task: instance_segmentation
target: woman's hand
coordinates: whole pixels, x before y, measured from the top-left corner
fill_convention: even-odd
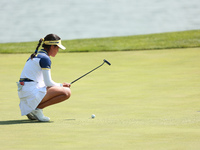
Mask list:
[[[71,85],[70,83],[69,83],[63,83],[63,87],[69,87],[70,89]]]

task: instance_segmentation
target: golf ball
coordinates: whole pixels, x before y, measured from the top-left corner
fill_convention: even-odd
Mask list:
[[[95,114],[92,114],[91,117],[92,118],[94,119],[95,118]]]

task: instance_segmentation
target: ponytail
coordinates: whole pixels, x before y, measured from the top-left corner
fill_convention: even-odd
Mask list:
[[[40,39],[35,51],[31,56],[31,59],[33,59],[36,55],[39,48],[41,44],[44,39],[42,38]]]

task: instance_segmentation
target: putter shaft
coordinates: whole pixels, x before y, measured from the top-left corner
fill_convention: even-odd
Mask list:
[[[102,63],[102,64],[90,71],[78,78],[70,83],[71,84],[72,84],[77,81],[79,80],[90,73],[102,66],[105,62]]]

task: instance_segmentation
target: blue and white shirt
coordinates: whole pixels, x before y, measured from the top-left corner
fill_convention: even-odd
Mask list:
[[[61,84],[59,83],[55,83],[51,78],[51,60],[47,53],[48,52],[43,49],[41,49],[33,59],[29,58],[26,63],[21,74],[20,78],[27,78],[32,80],[43,85],[50,86],[61,86]]]

